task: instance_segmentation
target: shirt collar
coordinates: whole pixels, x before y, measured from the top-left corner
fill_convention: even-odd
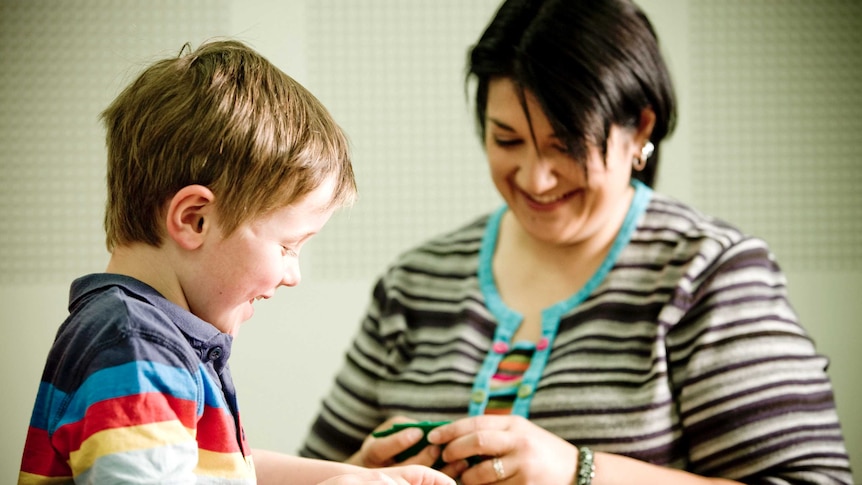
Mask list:
[[[198,353],[203,363],[211,361],[219,374],[226,365],[230,354],[233,339],[231,335],[223,333],[211,324],[199,318],[189,311],[168,300],[152,287],[134,278],[123,275],[104,273],[85,275],[73,281],[70,291],[69,310],[70,312],[92,293],[112,287],[120,288],[131,297],[147,302],[166,314],[168,318],[186,337],[189,343]]]

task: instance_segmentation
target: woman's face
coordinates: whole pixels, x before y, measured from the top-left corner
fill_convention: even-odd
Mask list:
[[[638,155],[646,138],[641,139],[634,130],[611,126],[608,142],[607,164],[602,158],[600,147],[588,145],[586,165],[587,176],[580,164],[567,153],[564,143],[555,134],[533,93],[526,92],[526,103],[535,136],[535,143],[516,88],[510,79],[491,79],[489,86],[486,112],[485,145],[493,181],[519,223],[528,234],[541,242],[559,245],[577,244],[599,235],[615,235],[627,211],[632,191],[630,181],[633,158]]]

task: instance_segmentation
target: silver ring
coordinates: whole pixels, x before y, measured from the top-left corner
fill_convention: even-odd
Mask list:
[[[492,465],[495,472],[498,480],[502,480],[505,478],[505,474],[503,466],[501,461],[498,457],[494,457],[492,461]]]

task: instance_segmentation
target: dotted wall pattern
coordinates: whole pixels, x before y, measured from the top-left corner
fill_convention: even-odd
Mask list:
[[[498,0],[312,0],[308,1],[308,87],[328,108],[350,137],[360,199],[354,207],[338,212],[313,243],[315,278],[369,278],[383,271],[398,253],[440,232],[451,230],[501,203],[487,172],[487,164],[476,132],[470,98],[465,90],[464,73],[468,46],[475,42],[498,5]]]
[[[768,240],[784,265],[802,269],[842,269],[862,266],[861,171],[854,152],[861,127],[862,92],[859,88],[862,4],[856,0],[805,1],[725,0],[719,2],[699,0],[687,4],[685,77],[689,117],[680,121],[689,127],[694,204]],[[339,212],[313,243],[315,277],[339,279],[375,275],[402,250],[494,207],[500,202],[489,179],[462,78],[467,48],[479,35],[499,2],[495,0],[307,0],[309,88],[328,106],[351,139],[361,198],[354,208]],[[135,74],[155,57],[175,54],[184,41],[194,44],[224,33],[229,20],[229,0],[126,0],[71,0],[60,2],[3,1],[0,5],[0,237],[0,284],[68,281],[79,274],[102,270],[107,259],[102,224],[104,198],[104,136],[97,115]]]
[[[104,270],[108,256],[104,242],[105,160],[104,131],[97,117],[116,95],[145,66],[157,58],[177,54],[186,41],[194,45],[225,32],[229,13],[227,0],[192,0],[180,2],[165,0],[71,0],[51,2],[16,0],[0,2],[0,206],[0,284],[65,282],[84,273]]]
[[[720,2],[701,0],[690,3],[688,21],[691,119],[680,120],[691,127],[691,149],[697,206],[767,240],[783,266],[796,269],[842,270],[862,268],[862,167],[859,161],[859,142],[862,131],[862,92],[859,79],[862,74],[862,3],[857,0],[828,0],[813,2],[806,0],[724,0]]]

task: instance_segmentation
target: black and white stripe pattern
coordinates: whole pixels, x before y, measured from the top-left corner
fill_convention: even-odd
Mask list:
[[[824,356],[818,355],[787,300],[784,277],[765,243],[663,195],[654,193],[646,213],[606,279],[582,304],[563,317],[550,357],[531,404],[530,420],[570,442],[708,476],[719,476],[754,483],[851,483],[849,463],[838,421]],[[474,378],[490,346],[496,322],[486,308],[477,278],[479,248],[488,218],[483,218],[402,255],[376,284],[367,315],[300,454],[341,461],[356,451],[373,428],[392,415],[407,415],[419,420],[457,419],[466,415]]]

